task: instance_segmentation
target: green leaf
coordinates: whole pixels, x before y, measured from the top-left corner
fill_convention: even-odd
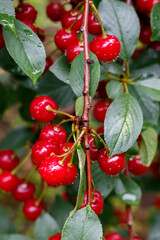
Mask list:
[[[35,240],[41,240],[48,239],[49,236],[53,236],[54,235],[58,232],[59,232],[59,227],[53,217],[52,217],[47,213],[45,213],[41,215],[38,219],[35,224],[35,235],[34,233]]]
[[[1,83],[0,85],[0,94],[1,98],[0,105],[0,119],[1,121],[2,117],[4,111],[6,107],[6,93],[5,89]]]
[[[99,220],[97,215],[94,212],[89,206],[77,211],[72,217],[67,220],[63,228],[62,233],[62,240],[86,240],[98,240],[102,239],[102,226]]]
[[[11,219],[11,214],[10,209],[6,208],[3,206],[1,206],[0,209],[0,216],[2,216],[3,216],[3,218],[1,217],[0,220],[0,234],[7,234],[12,233],[16,231],[15,227]]]
[[[83,51],[75,58],[71,66],[70,77],[69,76],[70,84],[73,90],[77,97],[82,96],[82,94],[84,86],[84,51]],[[90,84],[89,95],[93,98],[97,89],[100,77],[100,67],[99,62],[96,56],[91,52],[90,53],[90,58],[95,61],[94,62],[93,64],[90,64]]]
[[[113,80],[109,82],[106,87],[106,90],[109,98],[113,99],[119,97],[123,92],[123,86],[122,82],[116,81],[117,80]]]
[[[122,153],[125,152],[131,147],[138,137],[141,131],[143,123],[143,118],[141,109],[137,101],[134,97],[127,93],[121,95],[113,101],[107,111],[104,123],[104,132],[105,140],[110,151],[110,157],[116,154]]]
[[[0,235],[0,239],[3,240],[33,240],[33,239],[26,237],[22,235],[16,234],[6,234],[4,235]]]
[[[95,188],[97,190],[100,192],[104,199],[110,194],[114,187],[114,181],[115,179],[108,175],[104,175],[106,174],[100,170],[98,163],[94,163],[92,166],[92,175]]]
[[[84,105],[84,98],[85,97],[81,96],[79,97],[78,97],[75,104],[75,108],[76,116],[82,116]],[[90,96],[90,100],[91,102],[91,98]]]
[[[138,17],[134,9],[134,8],[123,2],[115,0],[102,0],[99,6],[99,12],[102,19],[103,25],[105,27],[107,35],[108,34],[112,34],[116,36],[120,41],[121,45],[121,50],[120,54],[121,58],[127,62],[129,61],[129,58],[133,53],[136,47],[138,41],[140,30],[140,26]]]
[[[125,177],[127,176],[121,175],[120,176],[120,177],[115,179],[115,191],[116,193],[122,201],[123,202],[126,204],[131,205],[138,205],[141,199],[141,190],[137,183],[135,183],[132,179]]]
[[[16,20],[16,28],[18,37],[15,37],[15,36],[12,32],[7,29],[3,29],[3,33],[7,49],[10,54],[15,61],[21,68],[26,74],[26,75],[30,77],[34,84],[35,84],[37,80],[42,74],[44,70],[45,66],[45,51],[44,46],[38,37],[27,25],[20,21]]]
[[[102,67],[103,65],[104,69],[111,73],[120,75],[121,74],[123,73],[123,67],[117,63],[115,62],[110,63],[110,64],[103,62],[102,63]]]
[[[154,41],[160,41],[160,3],[157,3],[157,5],[156,3],[152,9],[151,13],[150,17],[151,15],[151,19],[152,35],[151,40]]]
[[[155,79],[156,78],[149,78],[151,79],[147,79],[135,82],[138,84],[142,91],[143,91],[152,98],[158,101],[160,101],[160,80],[159,78]]]
[[[13,4],[11,0],[0,0],[0,24],[1,24],[5,27],[6,27],[10,30],[16,35],[15,22],[15,10]]]
[[[158,136],[156,132],[153,128],[150,127],[143,131],[142,131],[141,135],[142,137],[142,141],[140,149],[140,153],[142,164],[145,166],[149,166],[151,163],[155,155],[157,150],[158,140]]]
[[[66,57],[65,56],[61,56],[50,68],[50,71],[60,80],[67,84],[69,84],[69,78],[70,70],[70,66]]]

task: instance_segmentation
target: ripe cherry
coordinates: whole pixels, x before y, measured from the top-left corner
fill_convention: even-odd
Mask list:
[[[57,234],[49,238],[49,240],[61,240],[61,233],[57,233]]]
[[[153,7],[156,3],[160,2],[160,0],[148,0],[147,3],[147,12],[150,14]]]
[[[142,24],[141,25],[140,40],[142,42],[146,44],[150,44],[151,43],[151,39],[150,41],[152,35],[152,31],[150,26]]]
[[[67,47],[69,44],[70,43],[77,42],[77,35],[75,31],[73,29],[69,30],[65,28],[63,28],[58,31],[57,32],[54,38],[55,43],[58,49],[63,50],[61,51],[65,51]]]
[[[93,136],[89,136],[90,151],[90,156],[92,160],[98,160],[98,149],[95,141]]]
[[[114,209],[114,213],[119,223],[123,224],[127,224],[127,212],[123,210],[117,209],[118,208]]]
[[[100,98],[107,99],[108,97],[107,93],[106,92],[106,86],[108,81],[107,80],[103,80],[99,82],[97,90],[98,95]]]
[[[67,135],[66,132],[62,126],[58,126],[53,124],[51,124],[46,126],[41,130],[40,134],[40,138],[38,139],[48,141],[54,144],[58,145],[64,143],[65,143]]]
[[[118,233],[114,232],[107,234],[105,237],[106,240],[123,240],[122,236]]]
[[[153,42],[150,44],[150,48],[154,49],[160,52],[160,41],[155,41],[157,42]]]
[[[104,122],[106,114],[107,111],[111,103],[111,101],[107,100],[109,101],[103,100],[99,100],[101,101],[98,101],[94,107],[94,114],[95,118],[99,121]]]
[[[45,68],[43,74],[44,75],[49,69],[53,64],[54,63],[51,57],[47,57],[46,59],[46,63]]]
[[[56,2],[51,2],[47,7],[47,16],[53,21],[60,21],[62,16],[64,15],[65,11],[65,10],[62,5],[62,4],[57,1],[58,2],[54,1]]]
[[[5,45],[5,44],[2,32],[2,25],[0,25],[0,51]]]
[[[35,145],[33,146],[32,151],[32,159],[33,163],[37,166],[40,166],[45,159],[49,157],[51,153],[53,153],[57,155],[59,154],[59,153],[57,145],[51,143],[47,141],[37,141]]]
[[[68,152],[74,144],[75,143],[69,142],[66,147],[66,143],[61,144],[59,148],[59,155],[62,155]],[[73,153],[73,149],[67,158],[70,162],[71,154]]]
[[[95,190],[94,191],[94,196],[92,193],[92,197],[91,206],[92,210],[98,215],[100,215],[102,213],[104,205],[103,198],[99,191]],[[83,203],[81,207],[80,208],[80,209],[86,206],[87,202],[87,191],[85,191],[85,194]]]
[[[36,27],[37,34],[41,41],[43,42],[45,39],[45,31],[42,29],[38,27]]]
[[[142,240],[142,239],[138,237],[134,237],[134,240]],[[128,238],[124,239],[126,240],[130,240],[129,236]]]
[[[133,156],[133,157],[129,159],[128,163],[129,171],[133,174],[138,176],[142,175],[146,173],[149,167],[147,167],[143,165],[141,160],[140,155],[136,155],[138,156]]]
[[[96,37],[92,40],[92,52],[96,55],[99,60],[106,61],[111,61],[118,57],[118,56],[120,52],[120,44],[119,39],[112,35],[106,35],[106,37],[104,37],[101,35]]]
[[[155,205],[157,209],[160,209],[160,196],[157,196],[155,199],[154,205]]]
[[[18,180],[17,176],[15,175],[14,175],[8,171],[4,170],[6,171],[3,171],[0,175],[0,189],[6,191],[6,192],[10,192],[14,191],[17,187],[19,181]]]
[[[88,30],[90,34],[94,35],[98,35],[102,34],[101,27],[98,20],[96,18],[91,11],[90,13],[89,11],[88,24]]]
[[[98,128],[97,131],[97,132],[99,135],[104,133],[104,126],[102,126]]]
[[[16,189],[12,192],[13,197],[18,201],[26,201],[31,198],[32,198],[35,192],[35,186],[30,182],[26,182],[26,180],[24,179],[19,179],[19,182]]]
[[[99,165],[102,171],[104,171],[106,175],[115,175],[121,173],[125,166],[125,153],[120,154],[112,156],[113,157],[109,158],[109,154],[105,148],[102,148],[99,153],[98,160]]]
[[[19,159],[15,154],[13,150],[9,149],[5,149],[1,151],[0,152],[0,167],[2,170],[6,170],[10,171],[14,169],[19,163]]]
[[[136,0],[136,8],[140,13],[144,14],[148,14],[147,5],[148,0]]]
[[[35,22],[37,16],[37,12],[33,6],[27,3],[21,3],[23,4],[19,4],[15,11],[16,14],[16,18],[21,21],[25,20],[29,21],[33,23]]]
[[[36,34],[37,32],[36,28],[30,21],[24,20],[22,20],[22,22],[32,29]]]
[[[63,28],[68,28],[66,29],[70,28],[70,27],[73,23],[72,29],[76,31],[78,31],[82,25],[83,16],[82,12],[79,16],[79,12],[78,10],[74,11],[75,10],[69,10],[71,11],[66,11],[63,15],[61,19],[61,23]],[[74,20],[75,22],[73,25]],[[78,16],[78,18],[76,17]],[[77,18],[77,21],[76,19]]]
[[[41,214],[44,208],[44,203],[42,202],[38,203],[38,199],[36,198],[32,198],[28,200],[27,200],[24,205],[23,208],[23,212],[26,218],[31,221],[35,221]]]
[[[52,98],[45,96],[40,96],[35,98],[34,99],[30,105],[30,113],[33,118],[40,122],[49,122],[53,120],[56,117],[57,113],[55,113],[46,109],[49,105],[53,110],[57,110],[58,108],[57,104],[55,102]]]

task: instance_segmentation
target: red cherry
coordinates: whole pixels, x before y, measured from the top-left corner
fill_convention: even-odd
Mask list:
[[[18,183],[18,179],[16,175],[11,174],[10,172],[5,170],[6,171],[3,171],[0,175],[0,189],[6,191],[6,192],[10,192],[14,191],[17,187]]]
[[[148,0],[147,3],[147,12],[150,14],[153,7],[156,3],[160,2],[160,0]]]
[[[123,240],[122,236],[118,233],[114,232],[107,234],[105,237],[106,240]]]
[[[45,68],[43,74],[44,75],[49,69],[53,64],[54,63],[51,57],[47,57],[46,59],[46,63]]]
[[[77,175],[77,169],[75,164],[73,163],[69,165],[67,165],[66,169],[67,167],[67,178],[64,185],[71,185],[75,183]],[[67,164],[67,160],[66,163],[64,164]]]
[[[112,35],[106,35],[108,36],[104,37],[101,35],[96,37],[92,40],[92,52],[96,55],[99,60],[106,61],[111,61],[115,59],[119,55],[120,51],[120,44],[119,39]]]
[[[144,166],[142,163],[141,159],[139,155],[135,156],[133,156],[133,157],[129,159],[128,163],[129,171],[133,174],[138,176],[142,175],[146,173],[149,167]]]
[[[155,199],[154,205],[155,205],[157,209],[160,209],[160,196],[157,196]]]
[[[98,162],[100,167],[102,171],[104,171],[106,175],[115,175],[121,173],[122,169],[123,170],[125,166],[125,153],[120,154],[112,156],[110,159],[108,156],[109,154],[105,148],[102,148],[100,151],[98,158]]]
[[[49,240],[61,240],[61,233],[57,233],[57,234],[49,238]]]
[[[47,141],[37,141],[35,145],[33,146],[32,151],[32,159],[33,163],[37,166],[40,166],[45,159],[51,156],[49,155],[52,153],[53,153],[57,155],[59,154],[58,148],[57,145],[53,145],[53,144]]]
[[[157,42],[154,42],[150,44],[150,48],[154,49],[160,52],[160,42],[159,41],[155,41]]]
[[[24,20],[22,22],[32,29],[36,34],[37,32],[37,31],[35,27],[30,21]]]
[[[35,186],[30,182],[26,182],[26,180],[24,179],[19,179],[19,182],[16,189],[12,192],[13,197],[18,201],[26,201],[31,198],[32,198],[35,192]]]
[[[66,11],[63,15],[61,19],[61,23],[63,28],[67,28],[68,29],[73,23],[75,21],[74,25],[72,27],[73,30],[78,31],[82,25],[83,16],[82,12],[80,15],[79,14],[79,11],[78,10],[74,11],[75,10],[69,10],[71,11]],[[79,17],[77,18],[78,15],[79,15]],[[77,19],[76,21],[76,17]]]
[[[127,215],[126,211],[121,210],[117,209],[114,209],[114,213],[117,218],[117,220],[120,222],[118,223],[125,224],[127,223]]]
[[[142,239],[138,237],[134,237],[134,240],[142,240]],[[130,240],[129,236],[128,238],[124,239],[126,240]]]
[[[107,111],[111,103],[110,101],[103,100],[99,100],[101,101],[98,101],[94,107],[94,114],[95,118],[99,121],[104,122],[106,114]]]
[[[49,122],[53,120],[56,117],[57,113],[53,113],[53,112],[46,109],[49,105],[52,109],[57,110],[58,108],[58,107],[54,100],[52,98],[45,96],[41,96],[34,98],[30,105],[30,113],[32,117],[38,121],[43,122]]]
[[[58,145],[64,143],[65,143],[67,135],[65,130],[64,130],[62,126],[57,127],[57,125],[51,124],[46,126],[41,130],[40,135],[40,140],[50,141],[52,143]]]
[[[89,136],[90,151],[90,156],[92,160],[98,160],[98,151],[96,143],[93,136]]]
[[[11,149],[5,149],[1,151],[0,152],[0,167],[2,170],[6,170],[10,171],[14,169],[19,163],[19,159]]]
[[[150,40],[152,35],[152,31],[150,26],[142,24],[141,27],[140,37],[140,41],[146,44],[150,44],[152,42]]]
[[[160,180],[160,162],[158,161],[154,162],[153,161],[150,167],[153,177]]]
[[[132,59],[135,60],[141,56],[144,51],[144,49],[142,48],[136,48],[132,56]]]
[[[74,144],[75,143],[69,142],[66,147],[66,143],[61,144],[59,148],[59,155],[62,155],[69,151]],[[71,154],[73,153],[73,149],[67,158],[70,162]]]
[[[33,199],[28,199],[30,200],[26,201],[23,207],[23,212],[26,218],[31,221],[35,221],[41,214],[44,208],[44,203],[42,202],[38,203],[37,201],[39,200],[36,198],[31,198]]]
[[[77,35],[76,33],[73,29],[69,30],[65,29],[67,28],[63,28],[58,31],[57,32],[54,38],[55,43],[58,49],[63,50],[61,51],[65,51],[67,47],[69,44],[70,43],[77,42]]]
[[[2,25],[0,25],[0,51],[5,45],[5,44],[2,32]]]
[[[106,86],[108,81],[107,80],[104,80],[100,81],[98,85],[97,92],[100,98],[107,99],[108,97],[107,93],[106,92]]]
[[[104,126],[102,126],[98,128],[97,132],[99,135],[104,133]]]
[[[98,215],[100,215],[102,213],[104,205],[103,198],[99,191],[95,190],[94,191],[94,195],[92,199],[91,206],[92,210]],[[87,202],[87,191],[85,191],[85,194],[83,203],[81,207],[80,208],[80,209],[86,206]]]
[[[51,2],[47,7],[47,16],[53,21],[60,21],[62,17],[65,13],[65,9],[63,7],[61,3],[57,2]]]
[[[36,19],[37,15],[37,12],[33,6],[27,3],[21,3],[23,4],[19,4],[15,11],[16,15],[16,18],[21,21],[26,20],[34,23]]]
[[[94,35],[98,35],[102,34],[101,27],[98,20],[96,18],[91,11],[90,13],[89,11],[88,24],[88,30],[90,34]]]
[[[38,27],[36,27],[37,34],[41,41],[43,42],[45,39],[45,31],[42,29]]]
[[[144,14],[148,14],[147,5],[148,0],[136,0],[136,8],[140,13]]]

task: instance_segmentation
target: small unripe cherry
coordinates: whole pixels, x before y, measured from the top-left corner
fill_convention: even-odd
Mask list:
[[[53,110],[57,110],[58,108],[57,104],[55,102],[52,98],[45,96],[41,96],[34,98],[30,105],[30,113],[33,118],[40,122],[49,122],[53,120],[56,116],[58,114],[48,110],[47,109],[48,106],[52,108]]]
[[[93,136],[89,136],[90,151],[90,154],[91,160],[98,160],[98,149],[96,143],[96,142]]]
[[[33,6],[27,3],[21,3],[23,4],[19,4],[15,11],[16,14],[16,18],[21,21],[25,20],[29,21],[33,23],[35,22],[37,16],[37,12]]]
[[[83,16],[82,12],[79,16],[79,12],[78,10],[74,11],[75,10],[69,10],[71,11],[66,11],[63,15],[61,19],[61,23],[63,28],[67,28],[67,29],[71,27],[72,23],[73,24],[72,28],[73,30],[78,31],[82,25]],[[74,20],[75,22],[73,25]],[[78,16],[78,18],[76,17]],[[77,18],[77,21],[76,19]]]
[[[107,100],[109,101],[103,100],[98,101],[96,104],[95,104],[93,113],[94,113],[95,118],[99,121],[104,122],[106,114],[107,111],[111,103],[111,101]]]
[[[57,32],[54,38],[55,43],[58,49],[63,50],[61,51],[65,51],[67,48],[67,47],[70,43],[77,42],[77,36],[76,32],[72,29],[69,30],[65,28],[63,28],[58,31]]]
[[[129,171],[133,174],[137,176],[138,176],[142,175],[146,173],[149,167],[143,165],[141,160],[140,155],[136,155],[138,156],[134,156],[128,160],[128,163]]]
[[[26,218],[31,221],[35,221],[41,214],[44,208],[44,203],[42,200],[39,204],[38,201],[38,199],[36,198],[32,198],[28,200],[27,200],[24,205],[23,208],[23,212]]]
[[[46,59],[46,63],[45,68],[43,74],[44,75],[49,69],[53,64],[54,63],[51,57],[47,57]]]
[[[22,22],[32,29],[36,34],[37,32],[36,28],[30,21],[24,20],[22,20]]]
[[[57,22],[55,21],[60,21],[62,16],[64,15],[65,11],[65,10],[62,5],[62,4],[57,1],[58,2],[54,1],[56,2],[51,2],[47,7],[47,15],[51,20]]]
[[[114,232],[107,234],[105,237],[106,240],[123,240],[122,236],[118,233],[117,232]]]
[[[19,181],[18,180],[17,176],[13,174],[8,171],[4,170],[6,171],[3,171],[0,175],[0,189],[5,191],[6,192],[10,192],[14,191],[17,187]]]
[[[20,161],[18,156],[16,156],[13,150],[9,149],[5,149],[1,151],[0,152],[0,167],[2,170],[6,170],[10,171],[14,169],[19,163],[19,161]]]
[[[89,33],[94,35],[98,35],[102,34],[102,32],[101,27],[99,22],[96,18],[92,12],[89,12],[88,21],[88,31]]]
[[[57,234],[49,238],[49,240],[61,240],[61,233],[57,233]]]

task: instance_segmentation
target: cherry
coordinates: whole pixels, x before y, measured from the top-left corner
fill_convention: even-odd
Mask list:
[[[45,96],[41,96],[34,98],[30,105],[30,113],[32,117],[38,121],[43,122],[49,122],[53,120],[56,117],[57,113],[53,113],[53,112],[46,109],[49,105],[53,110],[57,110],[58,108],[57,104],[55,102],[52,98]]]
[[[52,143],[58,145],[64,143],[65,143],[67,135],[65,130],[64,130],[62,126],[58,126],[53,124],[51,124],[46,126],[41,130],[40,135],[40,140],[50,141]]]
[[[69,61],[72,62],[73,62],[73,61],[79,53],[83,51],[84,50],[83,41],[82,41],[79,39],[76,40],[78,41],[69,44],[66,50],[66,55]],[[91,45],[89,42],[89,48],[91,51]]]
[[[45,159],[49,157],[51,153],[55,153],[57,156],[59,153],[57,145],[53,145],[53,144],[47,141],[37,141],[35,145],[33,146],[32,151],[32,159],[33,163],[37,166],[40,166]]]
[[[26,182],[26,180],[24,179],[19,179],[19,182],[16,189],[12,192],[13,197],[18,201],[26,201],[31,198],[32,198],[35,192],[35,186],[30,182]]]
[[[153,7],[156,3],[160,2],[160,0],[148,0],[147,3],[147,12],[150,14]]]
[[[156,50],[160,52],[160,42],[158,41],[151,43],[150,46],[151,48]]]
[[[5,45],[5,44],[2,32],[2,25],[0,25],[0,51]]]
[[[108,81],[107,80],[104,80],[100,81],[98,85],[97,92],[100,98],[107,99],[108,97],[107,93],[106,92],[106,86]]]
[[[61,233],[57,233],[57,234],[49,238],[49,240],[61,240]]]
[[[117,209],[114,209],[114,213],[117,218],[117,220],[120,222],[118,223],[125,224],[127,223],[127,215],[126,211],[121,210]]]
[[[158,161],[154,162],[153,161],[150,167],[152,173],[155,178],[160,180],[160,162]]]
[[[89,136],[90,151],[90,156],[92,160],[98,160],[98,151],[96,143],[93,136]]]
[[[66,11],[63,15],[61,19],[61,23],[63,28],[68,28],[66,29],[70,28],[70,27],[73,23],[72,29],[76,31],[78,31],[82,25],[83,16],[82,12],[79,16],[79,12],[78,10],[74,11],[75,10],[69,10],[71,11]],[[73,25],[74,20],[75,22]],[[78,18],[76,17],[78,16]],[[77,18],[77,21],[76,19]]]
[[[103,100],[99,100],[101,101],[98,101],[94,107],[94,111],[93,111],[95,118],[99,121],[104,122],[106,114],[107,111],[111,103],[111,101],[107,100],[109,101]]]
[[[146,173],[149,167],[147,167],[143,165],[141,160],[140,155],[136,155],[138,156],[133,156],[133,157],[129,159],[128,163],[129,171],[133,174],[138,176],[142,175]]]
[[[105,237],[106,240],[123,240],[122,236],[118,233],[114,232],[107,234]]]
[[[132,59],[135,60],[141,56],[144,51],[144,49],[140,47],[141,48],[136,48],[132,56]]]
[[[61,51],[65,51],[66,49],[69,44],[70,43],[77,42],[77,35],[76,33],[73,29],[69,30],[65,29],[67,28],[63,28],[58,31],[57,32],[54,38],[55,43],[58,49],[63,50]]]
[[[14,175],[8,171],[4,170],[6,171],[3,171],[0,175],[0,189],[1,189],[7,192],[11,192],[15,190],[17,187],[18,183],[18,179],[16,175]]]
[[[16,18],[21,21],[26,20],[34,23],[36,19],[37,15],[37,12],[33,6],[27,3],[21,3],[23,4],[19,4],[15,11],[16,15]]]
[[[9,149],[5,149],[1,151],[0,152],[0,167],[2,170],[6,170],[10,171],[14,169],[19,163],[19,159],[15,154],[13,150]]]
[[[142,239],[138,237],[134,237],[134,239],[132,240],[142,240]],[[130,240],[129,236],[128,238],[124,239],[126,240]]]
[[[104,133],[104,126],[102,126],[98,128],[97,132],[99,135]]]
[[[104,37],[101,35],[96,37],[92,40],[92,52],[96,55],[99,60],[106,61],[111,61],[115,59],[119,55],[120,51],[120,44],[119,39],[112,35],[106,35],[108,36]]]
[[[27,200],[24,205],[23,208],[23,212],[26,218],[31,221],[35,221],[41,214],[44,208],[44,203],[42,202],[38,203],[38,199],[36,198],[32,198],[28,200]]]
[[[46,59],[46,63],[45,68],[43,74],[44,75],[49,69],[53,64],[54,63],[51,57],[47,57]]]
[[[57,2],[51,2],[47,7],[47,16],[53,21],[60,21],[62,17],[65,13],[65,9],[63,7],[61,3]]]
[[[89,11],[88,24],[88,30],[90,34],[94,35],[98,35],[102,34],[101,27],[98,20],[96,18],[91,11],[90,13]]]
[[[152,32],[151,27],[147,25],[141,24],[140,40],[140,41],[146,44],[150,44],[151,43],[150,38],[151,40]]]
[[[75,164],[73,163],[69,165],[67,165],[66,169],[67,167],[67,178],[64,185],[71,185],[75,183],[76,181],[77,173],[77,169]],[[66,162],[64,165],[67,163],[67,159]]]
[[[68,152],[74,144],[75,143],[69,142],[66,147],[66,143],[61,144],[59,148],[59,155],[62,155]],[[73,153],[73,149],[67,158],[70,162],[71,154]]]
[[[42,29],[38,27],[36,27],[37,34],[41,41],[43,42],[45,39],[45,31]]]
[[[32,29],[36,34],[37,32],[37,31],[35,27],[31,22],[26,20],[22,20],[22,22]]]
[[[123,170],[125,166],[125,153],[115,155],[110,158],[108,156],[109,154],[105,148],[102,148],[100,151],[98,158],[98,162],[100,167],[102,171],[104,171],[106,175],[115,175],[121,173],[122,169]]]
[[[160,196],[157,196],[155,199],[155,201],[154,205],[155,205],[157,209],[160,209]]]
[[[98,215],[100,215],[102,213],[104,204],[102,195],[101,195],[99,191],[95,190],[94,191],[94,196],[92,193],[92,198],[91,207],[94,212]],[[81,207],[80,208],[80,209],[86,206],[87,202],[87,191],[85,191],[84,201],[83,202]]]
[[[147,8],[147,4],[148,0],[136,0],[136,8],[139,12],[143,14],[147,14],[148,12]]]

